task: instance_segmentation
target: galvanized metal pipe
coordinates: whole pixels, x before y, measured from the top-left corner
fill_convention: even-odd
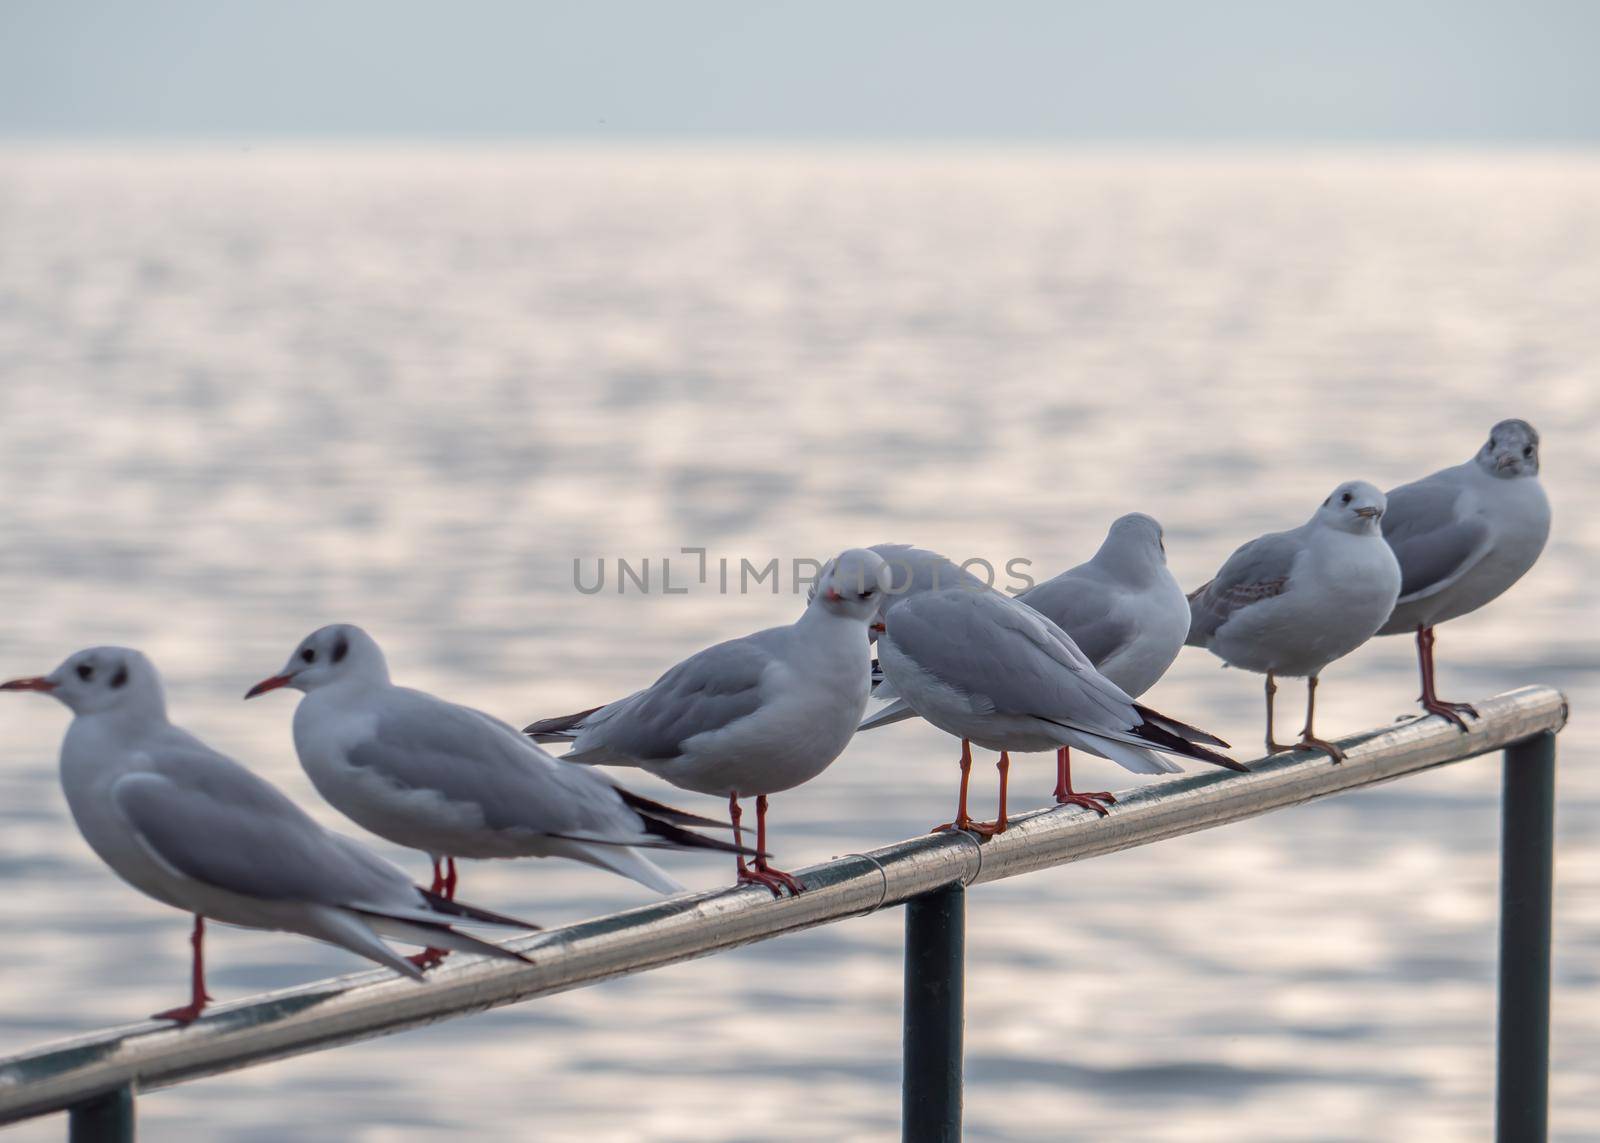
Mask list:
[[[960,1143],[962,1131],[965,889],[959,882],[912,899],[906,904],[902,1103],[902,1139],[907,1143]]]
[[[1547,1135],[1555,771],[1555,734],[1543,733],[1511,746],[1505,753],[1502,811],[1502,892],[1496,1118],[1496,1139],[1501,1143],[1543,1143]]]
[[[894,905],[955,882],[966,885],[1021,874],[1239,820],[1498,749],[1565,724],[1567,703],[1555,689],[1530,686],[1477,704],[1482,715],[1465,734],[1438,717],[1416,719],[1342,740],[1349,758],[1336,766],[1322,754],[1293,753],[1255,763],[1250,775],[1208,770],[1126,794],[1105,819],[1072,807],[1020,815],[1008,832],[982,845],[966,834],[932,834],[803,870],[807,893],[776,901],[761,887],[726,889],[673,899],[513,942],[537,960],[531,967],[481,959],[447,962],[422,986],[380,970],[320,982],[218,1007],[186,1030],[149,1022],[89,1035],[0,1060],[0,1123],[56,1111],[132,1083],[143,1091],[506,1004],[684,960]]]

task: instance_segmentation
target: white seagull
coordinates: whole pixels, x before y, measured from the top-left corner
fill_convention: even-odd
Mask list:
[[[1161,526],[1150,516],[1133,512],[1114,521],[1101,547],[1091,559],[1021,593],[1016,598],[1056,623],[1100,673],[1131,697],[1142,695],[1166,672],[1184,644],[1190,621],[1189,605],[1181,588],[1167,569]],[[883,544],[873,548],[885,557],[896,574],[891,607],[901,598],[943,585],[983,591],[988,585],[935,552],[898,544]],[[1057,749],[1056,803],[1080,805],[1104,816],[1115,797],[1107,791],[1077,792],[1071,786],[1069,746]],[[904,701],[896,701],[867,719],[862,728],[873,729],[916,714]],[[893,698],[893,687],[879,682],[873,697]]]
[[[811,603],[794,624],[761,631],[704,649],[670,669],[649,688],[586,712],[534,722],[524,732],[542,741],[572,742],[564,761],[638,767],[686,790],[727,798],[737,837],[740,797],[756,796],[758,854],[751,868],[738,860],[738,882],[763,884],[775,894],[803,891],[801,881],[766,861],[767,797],[807,782],[825,770],[844,750],[864,713],[870,689],[870,654],[866,628],[879,609],[888,580],[884,561],[871,551],[852,548],[822,568]]]
[[[1009,754],[1076,746],[1140,773],[1177,772],[1182,768],[1162,755],[1173,754],[1242,771],[1246,767],[1199,744],[1227,745],[1204,732],[1142,706],[1094,667],[1060,627],[1032,608],[980,584],[942,588],[887,598],[880,617],[879,660],[887,684],[914,713],[962,740],[960,793],[956,818],[948,827],[989,835],[1005,830]],[[972,742],[1000,752],[999,815],[994,823],[973,822],[967,810]],[[882,724],[877,714],[862,724],[863,729]]]
[[[1266,674],[1266,750],[1271,754],[1295,747],[1276,743],[1272,726],[1276,674],[1308,678],[1307,718],[1298,746],[1326,751],[1336,763],[1344,758],[1342,750],[1314,735],[1314,699],[1321,670],[1371,639],[1389,615],[1400,590],[1401,576],[1398,563],[1379,529],[1387,498],[1374,486],[1361,480],[1339,484],[1306,523],[1289,531],[1266,534],[1236,549],[1213,579],[1190,595],[1192,617],[1187,643],[1210,650],[1228,665]]]
[[[1424,708],[1467,729],[1462,715],[1478,716],[1471,704],[1441,701],[1435,692],[1433,626],[1480,608],[1503,593],[1533,566],[1548,540],[1551,510],[1539,480],[1539,435],[1526,421],[1511,419],[1496,423],[1484,445],[1472,459],[1389,491],[1382,531],[1398,559],[1402,577],[1399,599],[1378,635],[1416,632]]]
[[[1167,671],[1183,647],[1191,623],[1187,597],[1167,567],[1162,527],[1152,516],[1131,512],[1113,522],[1103,543],[1091,559],[1021,593],[1016,599],[1045,615],[1065,631],[1098,671],[1135,699],[1149,690]],[[1104,815],[1104,803],[1116,801],[1109,792],[1077,793],[1071,788],[1070,749],[1063,745],[1058,752],[1058,779],[1055,794],[1057,804],[1079,804]]]
[[[726,826],[634,795],[592,772],[563,763],[493,716],[391,682],[384,654],[370,635],[355,625],[337,624],[314,631],[296,649],[280,672],[251,687],[246,699],[285,686],[305,693],[293,717],[293,736],[299,760],[319,792],[333,806],[367,830],[397,844],[429,853],[434,861],[435,892],[454,897],[457,858],[564,857],[609,869],[665,894],[682,888],[634,848],[698,848],[733,852],[737,847],[690,832],[683,825]]]
[[[0,690],[48,692],[74,712],[60,752],[61,780],[74,821],[95,853],[131,886],[164,903],[193,914],[191,1003],[153,1016],[188,1025],[207,1005],[203,952],[204,918],[251,928],[296,932],[342,947],[418,980],[423,977],[419,964],[392,951],[379,937],[527,961],[518,953],[452,929],[456,923],[493,924],[529,930],[539,927],[444,898],[414,885],[402,871],[347,838],[326,831],[273,786],[168,720],[160,678],[144,654],[119,647],[96,647],[76,653],[49,675],[6,681]]]

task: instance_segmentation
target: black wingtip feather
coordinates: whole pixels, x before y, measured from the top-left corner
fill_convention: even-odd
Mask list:
[[[1201,743],[1228,748],[1231,743],[1191,725],[1153,710],[1138,703],[1134,703],[1134,708],[1146,721],[1153,722],[1174,733],[1192,743]]]
[[[416,885],[417,890],[433,910],[446,916],[531,931],[540,931],[542,926],[484,909],[462,902],[449,899]],[[449,923],[441,920],[441,924]]]
[[[535,721],[524,728],[522,733],[539,741],[569,741],[572,737],[571,733],[585,718],[603,708],[595,707],[577,713]]]
[[[642,796],[619,786],[616,790],[626,804],[643,815],[681,826],[696,826],[732,830],[731,822],[698,815]]]
[[[1237,772],[1249,772],[1248,767],[1226,756],[1189,741],[1158,723],[1147,720],[1133,730],[1134,734],[1155,746],[1184,757],[1196,760],[1209,762]]]
[[[662,847],[710,850],[747,857],[765,857],[770,855],[730,842],[706,837],[682,828],[668,821],[641,813],[641,823],[647,833],[661,840]]]

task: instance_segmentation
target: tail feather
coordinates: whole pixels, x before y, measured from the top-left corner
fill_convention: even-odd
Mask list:
[[[524,728],[523,733],[539,742],[571,742],[576,736],[574,732],[586,718],[602,708],[598,706],[577,713],[535,721]]]
[[[916,712],[902,699],[897,698],[878,711],[862,720],[857,729],[859,731],[869,730],[917,717]]]
[[[1182,767],[1166,756],[1148,747],[1094,734],[1068,727],[1063,727],[1063,737],[1069,746],[1113,761],[1132,772],[1145,774],[1182,773]]]
[[[596,838],[563,837],[551,839],[555,842],[548,855],[564,857],[599,867],[624,876],[662,894],[684,893],[684,887],[638,850],[639,843],[624,845]]]
[[[314,906],[309,909],[303,926],[299,931],[367,958],[415,980],[422,981],[422,971],[385,944],[375,931],[374,918],[364,910],[348,909],[331,906]]]
[[[617,791],[625,803],[645,816],[681,826],[699,826],[709,828],[732,829],[731,822],[706,817],[682,810],[644,797],[622,787],[617,787]]]
[[[1135,710],[1148,722],[1152,722],[1174,733],[1192,743],[1200,743],[1228,748],[1229,743],[1196,727],[1155,711],[1138,703],[1134,703]]]

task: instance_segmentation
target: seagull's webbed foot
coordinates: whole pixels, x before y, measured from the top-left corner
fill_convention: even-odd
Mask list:
[[[207,995],[189,1004],[154,1014],[150,1018],[154,1020],[165,1020],[172,1021],[181,1027],[193,1023],[201,1014],[212,998]]]
[[[973,833],[982,839],[987,839],[1005,831],[1009,823],[1005,820],[990,822],[977,821],[968,817],[934,826],[930,832],[948,832],[953,831]]]
[[[1424,698],[1422,704],[1425,710],[1431,714],[1437,714],[1454,724],[1465,733],[1470,729],[1462,715],[1475,719],[1482,717],[1472,704]]]
[[[1096,792],[1084,792],[1069,791],[1056,793],[1057,805],[1073,805],[1094,811],[1098,816],[1106,816],[1109,812],[1109,805],[1116,803],[1116,798],[1112,793],[1104,791]]]
[[[764,886],[770,890],[775,897],[783,897],[785,890],[791,895],[798,895],[804,891],[804,884],[793,875],[758,860],[751,867],[740,869],[738,877],[738,885],[755,884]]]
[[[1288,749],[1306,749],[1322,751],[1328,754],[1332,762],[1336,764],[1343,762],[1346,757],[1345,751],[1332,743],[1307,733],[1295,746]]]
[[[1268,755],[1292,751],[1299,748],[1300,744],[1292,743],[1285,744],[1276,742],[1270,736],[1265,743]]]
[[[440,965],[449,954],[450,950],[429,947],[418,953],[404,958],[410,963],[424,972]]]

